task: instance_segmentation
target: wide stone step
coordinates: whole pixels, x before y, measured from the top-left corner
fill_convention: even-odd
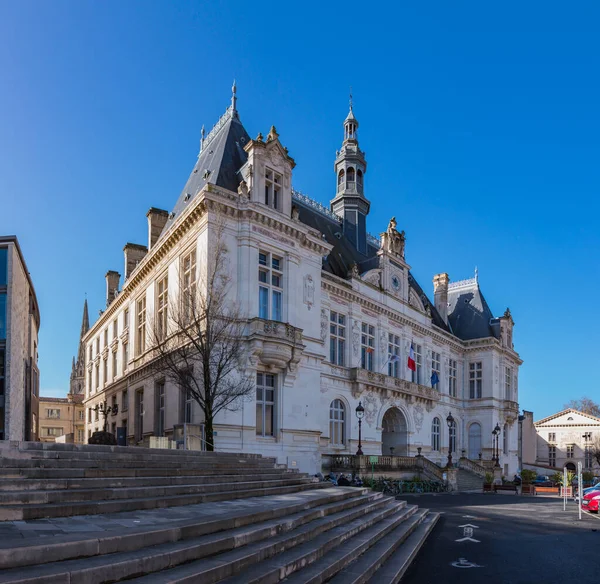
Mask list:
[[[377,582],[379,573],[375,574],[385,563],[404,543],[426,519],[429,513],[428,509],[418,509],[413,516],[383,537],[363,553],[359,555],[360,550],[358,548],[346,550],[349,561],[344,569],[340,570],[329,582],[333,584],[363,584],[370,581]],[[290,579],[290,584],[308,583],[313,584],[319,584],[324,581],[318,576],[310,579]],[[329,569],[324,569],[322,573],[328,573]]]
[[[413,561],[432,530],[439,519],[439,513],[430,513],[427,517],[412,533],[403,543],[401,547],[394,553],[370,581],[377,584],[397,584],[401,579]]]
[[[349,525],[348,533],[339,527],[309,543],[302,545],[255,567],[222,581],[222,584],[275,584],[283,580],[287,581],[319,583],[327,581],[345,566],[395,528],[410,520],[416,511],[417,506],[397,506],[393,512],[381,517],[378,521],[359,525],[355,522]]]
[[[407,512],[402,509],[407,505],[384,497],[381,503],[343,513],[337,516],[316,521],[285,534],[272,538],[267,541],[249,545],[237,550],[220,554],[214,558],[209,558],[132,580],[137,583],[152,584],[167,583],[190,584],[194,583],[213,584],[228,578],[227,582],[237,582],[245,584],[268,584],[278,582],[293,572],[315,561],[348,539],[375,525],[385,523],[388,518],[393,516],[400,521]],[[368,511],[360,515],[358,511]]]
[[[251,471],[227,474],[221,473],[216,474],[208,473],[189,476],[114,477],[98,478],[63,478],[39,480],[34,478],[0,478],[0,492],[44,490],[77,489],[98,489],[111,488],[180,485],[209,484],[226,481],[230,483],[260,480],[273,480],[298,477],[301,473],[284,470],[273,470],[269,472],[261,473]]]
[[[190,513],[195,519],[162,525],[158,527],[149,526],[89,534],[56,536],[51,539],[45,538],[40,543],[31,537],[17,547],[0,546],[0,569],[5,577],[8,569],[30,566],[47,562],[49,558],[54,562],[121,552],[131,552],[150,546],[208,536],[211,541],[237,534],[233,541],[240,546],[243,540],[238,535],[244,532],[244,528],[275,521],[277,525],[289,526],[295,523],[300,526],[300,517],[304,522],[369,503],[383,498],[382,494],[363,489],[330,487],[326,489],[311,490],[293,498],[283,497],[280,502],[272,497],[267,504],[260,499],[253,499],[248,507],[240,511],[236,503],[221,503],[218,514],[215,509],[190,508]],[[35,522],[31,522],[31,527],[35,527]],[[121,519],[126,520],[127,513]]]
[[[110,501],[99,501],[29,505],[3,505],[0,509],[0,521],[28,520],[55,517],[63,517],[77,515],[91,515],[113,513],[124,511],[151,509],[244,498],[292,493],[309,489],[325,488],[329,485],[325,483],[308,483],[268,488],[249,489],[238,491],[223,491],[215,493],[179,495],[154,498],[125,499]]]
[[[206,558],[207,565],[218,563],[228,554],[232,554],[258,546],[268,549],[273,537],[295,539],[301,531],[306,537],[314,537],[332,527],[375,512],[386,505],[386,500],[377,493],[347,498],[334,503],[325,504],[287,516],[217,533],[212,533],[180,541],[170,541],[149,547],[80,559],[59,561],[48,564],[23,567],[0,572],[0,583],[15,582],[30,584],[76,582],[91,584],[120,581],[166,568],[173,568],[192,561],[198,562],[199,558]],[[142,541],[142,537],[138,536],[138,541]],[[118,542],[111,542],[114,547]]]
[[[290,485],[297,485],[313,483],[312,477],[292,476],[284,479],[266,480],[258,479],[254,481],[236,482],[226,482],[222,480],[211,484],[172,485],[162,486],[127,487],[92,489],[84,489],[0,492],[0,505],[35,505],[85,502],[145,498],[161,498],[173,496],[227,491],[231,492],[246,489],[269,488]]]
[[[275,462],[266,460],[251,460],[230,458],[223,460],[175,461],[154,461],[150,460],[120,461],[108,459],[84,459],[80,460],[66,459],[5,459],[0,459],[1,468],[27,469],[32,468],[98,468],[117,469],[126,466],[130,468],[176,468],[184,466],[188,468],[274,468]]]

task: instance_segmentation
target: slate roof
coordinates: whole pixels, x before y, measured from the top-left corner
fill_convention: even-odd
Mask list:
[[[479,338],[494,337],[499,338],[500,334],[499,326],[495,326],[493,315],[481,291],[477,280],[473,279],[462,282],[458,282],[450,285],[448,293],[448,319],[454,334],[465,341]]]
[[[162,232],[161,237],[167,232],[183,211],[187,208],[204,185],[208,183],[236,192],[240,183],[240,179],[237,173],[247,160],[247,154],[243,148],[250,138],[240,120],[237,110],[229,107],[205,139],[201,152]]]

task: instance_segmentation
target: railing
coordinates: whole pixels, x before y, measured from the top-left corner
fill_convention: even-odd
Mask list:
[[[267,320],[259,318],[254,318],[249,321],[249,335],[257,335],[274,339],[287,341],[293,344],[302,343],[302,329],[297,328],[287,323],[277,321]]]
[[[458,467],[460,468],[474,473],[481,477],[484,477],[487,471],[485,467],[469,459],[463,457],[458,460]]]
[[[437,402],[441,399],[441,395],[439,391],[435,389],[408,381],[389,376],[383,373],[372,372],[358,367],[351,369],[351,379],[359,385],[359,393],[370,387],[388,389],[399,393]]]
[[[404,471],[427,472],[435,477],[439,480],[443,480],[443,470],[437,465],[423,456],[416,456],[364,455],[332,454],[323,454],[322,457],[324,467],[333,472],[343,471],[348,472],[367,473],[373,471],[381,472],[384,471]]]

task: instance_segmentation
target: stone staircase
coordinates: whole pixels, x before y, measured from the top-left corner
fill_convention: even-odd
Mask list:
[[[0,443],[0,553],[0,583],[43,584],[97,584],[123,581],[153,583],[293,583],[398,583],[440,515],[366,489],[331,486],[276,464],[274,460],[256,455],[153,450],[138,448],[29,443]]]
[[[483,492],[483,487],[484,479],[474,472],[461,468],[459,468],[457,474],[457,490],[460,492]]]

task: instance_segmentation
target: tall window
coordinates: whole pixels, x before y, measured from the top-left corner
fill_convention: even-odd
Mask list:
[[[265,205],[266,205],[275,209],[279,209],[281,204],[281,195],[282,175],[266,167],[265,174]]]
[[[123,357],[122,370],[124,374],[127,370],[129,357],[128,352],[129,344],[124,342],[122,350]]]
[[[146,336],[146,297],[144,296],[137,301],[137,327],[136,350],[136,354],[138,355],[142,354],[145,350]]]
[[[468,447],[468,455],[469,459],[473,460],[477,460],[481,451],[481,425],[475,422],[470,425],[468,431],[468,440],[469,438]]]
[[[400,337],[391,333],[388,333],[388,375],[394,377],[399,378],[400,362]]]
[[[95,368],[95,385],[96,391],[99,390],[100,384],[100,372],[99,363],[96,363]]]
[[[439,418],[435,417],[432,422],[431,437],[431,446],[433,451],[440,451],[440,439],[441,423]]]
[[[102,360],[103,362],[103,385],[106,385],[108,382],[108,360],[107,358]]]
[[[156,409],[157,413],[156,422],[156,436],[164,436],[165,426],[165,381],[159,381],[156,385],[155,389],[156,395]]]
[[[82,408],[82,410],[79,410],[78,415],[78,420],[81,421],[85,421],[85,412]]]
[[[136,429],[136,440],[138,441],[142,440],[144,428],[143,429],[144,415],[144,390],[138,390],[135,395],[136,399]]]
[[[118,320],[115,318],[113,322],[113,339],[116,339],[118,336]]]
[[[591,469],[593,465],[593,457],[592,450],[590,446],[586,446],[585,448],[584,455],[584,467],[587,469]]]
[[[448,389],[450,397],[457,397],[457,361],[449,358],[449,374]]]
[[[450,452],[456,452],[456,445],[457,441],[456,438],[457,434],[456,425],[456,421],[453,421],[451,426],[449,428],[449,444]]]
[[[167,334],[168,316],[168,277],[166,276],[157,282],[157,327],[158,339],[163,340]]]
[[[116,378],[117,374],[117,351],[113,351],[112,356],[112,376],[113,380]]]
[[[574,456],[574,445],[567,445],[566,450],[567,459],[568,458],[573,458]]]
[[[129,325],[129,309],[127,308],[125,308],[123,318],[123,326],[124,330],[128,329]]]
[[[337,365],[344,366],[345,364],[345,346],[346,324],[345,316],[331,310],[330,315],[330,362]]]
[[[374,326],[362,322],[361,345],[361,367],[373,372],[375,338],[375,331]]]
[[[512,396],[512,368],[506,366],[505,371],[505,398],[506,400],[510,400]]]
[[[345,445],[345,407],[342,401],[337,399],[330,403],[330,443],[333,445]]]
[[[124,412],[128,411],[128,390],[123,390],[122,394],[121,403],[121,411]]]
[[[106,347],[108,344],[108,328],[106,328],[103,333],[103,347]]]
[[[50,419],[60,419],[60,409],[47,409],[47,418]]]
[[[509,450],[508,441],[508,424],[505,424],[503,430],[503,452],[506,456],[507,455]]]
[[[256,434],[260,436],[274,436],[275,396],[275,388],[276,376],[272,374],[261,373],[257,373],[256,398]]]
[[[556,466],[556,446],[549,446],[548,449],[549,466],[554,467]]]
[[[193,309],[195,305],[196,295],[196,251],[195,249],[183,257],[182,262],[182,280],[181,284],[184,315],[185,321],[189,322],[193,314]]]
[[[52,428],[44,428],[43,435],[49,437],[55,437],[63,435],[63,428],[54,427]]]
[[[188,389],[185,395],[185,406],[184,419],[185,423],[192,423],[193,415],[193,396],[192,391]]]
[[[82,443],[84,440],[84,430],[82,429],[78,429],[77,432],[77,442]]]
[[[413,344],[413,347],[415,355],[415,371],[412,371],[412,383],[422,384],[422,346],[417,344]]]
[[[476,399],[482,397],[482,363],[480,362],[469,363],[469,395],[470,399]]]
[[[259,252],[259,317],[265,319],[278,321],[282,321],[283,270],[282,259],[266,252]]]
[[[549,442],[556,442],[556,433],[553,432],[548,434],[548,438]]]
[[[439,352],[432,351],[432,386],[439,390],[441,375],[441,357]],[[434,383],[436,376],[437,378],[437,383]]]

